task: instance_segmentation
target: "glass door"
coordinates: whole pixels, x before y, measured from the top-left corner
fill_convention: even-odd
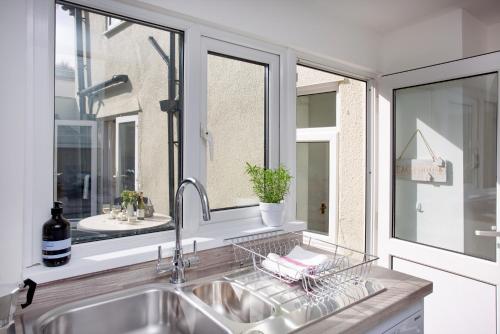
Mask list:
[[[54,179],[55,198],[64,203],[64,210],[66,218],[75,219],[97,214],[97,133],[95,121],[75,120],[55,120],[55,135],[56,139],[55,170],[56,176]]]
[[[124,190],[138,190],[138,152],[137,116],[125,116],[116,118],[116,197],[120,197],[121,192]]]
[[[297,132],[297,138],[296,165],[297,175],[296,179],[297,185],[297,207],[296,215],[298,220],[307,222],[307,228],[310,232],[324,236],[331,240],[336,240],[337,232],[337,186],[336,182],[337,178],[337,134],[335,130],[300,129]]]
[[[425,333],[498,333],[500,329],[497,318],[500,313],[500,276],[498,207],[499,173],[498,117],[499,75],[500,53],[486,55],[387,76],[380,80],[378,127],[378,229],[378,251],[380,264],[434,282],[433,293],[425,299]]]

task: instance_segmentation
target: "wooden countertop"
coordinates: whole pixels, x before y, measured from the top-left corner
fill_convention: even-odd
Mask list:
[[[299,332],[303,333],[363,333],[405,308],[414,304],[432,292],[432,282],[380,267],[373,266],[369,276],[377,279],[387,290],[353,306],[307,327]],[[37,289],[33,304],[24,310],[19,309],[16,318],[16,333],[22,333],[22,320],[36,318],[48,310],[56,306],[77,300],[153,282],[167,282],[167,275],[160,276],[155,273],[155,261],[138,264],[83,276],[62,280],[40,285]],[[200,252],[201,265],[195,269],[188,269],[186,273],[188,281],[225,272],[235,268],[233,263],[234,255],[230,246],[226,246]],[[23,292],[19,297],[19,303],[26,299]]]

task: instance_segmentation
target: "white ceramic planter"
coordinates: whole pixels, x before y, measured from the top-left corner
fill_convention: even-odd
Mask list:
[[[271,227],[277,227],[283,225],[284,217],[284,203],[264,203],[260,202],[259,205],[260,210],[262,219],[264,224]]]

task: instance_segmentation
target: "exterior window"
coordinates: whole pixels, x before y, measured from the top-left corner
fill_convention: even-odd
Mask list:
[[[108,31],[112,29],[125,22],[124,20],[113,17],[106,17],[105,19],[105,23],[106,31]]]
[[[365,250],[365,193],[366,155],[366,82],[349,78],[309,67],[297,65],[296,144],[296,215],[297,219],[307,222],[308,231],[321,235],[317,236],[354,249]]]
[[[173,192],[181,175],[179,168],[182,144],[180,136],[182,101],[182,54],[183,34],[177,31],[144,25],[104,15],[64,3],[56,5],[55,100],[54,199],[63,202],[65,216],[71,221],[73,243],[79,243],[160,231],[171,229],[170,217],[172,213]],[[142,192],[146,208],[146,219],[139,221],[125,215],[117,215],[125,221],[113,218],[121,210],[126,211],[124,191],[132,191],[136,195]],[[109,28],[126,21],[127,34],[116,35],[110,40],[102,34],[102,26]],[[131,213],[135,213],[137,204],[133,202]]]
[[[279,165],[279,56],[265,52],[208,38],[202,38],[202,77],[206,78],[202,86],[201,142],[205,150],[202,154],[202,179],[206,184],[212,212],[212,221],[239,219],[259,216],[258,199],[254,193],[248,176],[245,172],[246,163],[273,168]]]

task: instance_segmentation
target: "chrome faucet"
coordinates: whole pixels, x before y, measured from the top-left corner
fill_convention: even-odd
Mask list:
[[[162,267],[161,261],[162,257],[161,246],[158,246],[157,273],[163,273],[170,270],[172,271],[170,282],[175,284],[184,283],[185,281],[185,276],[184,272],[186,267],[190,267],[199,262],[199,258],[197,255],[197,250],[196,239],[193,243],[193,248],[194,256],[184,259],[182,247],[181,230],[183,223],[183,215],[182,211],[183,201],[183,193],[185,188],[189,183],[195,187],[199,194],[202,206],[203,218],[206,221],[210,220],[210,211],[208,198],[204,187],[199,181],[193,178],[189,178],[182,180],[178,187],[175,197],[175,203],[173,215],[175,230],[175,246],[172,263]]]

